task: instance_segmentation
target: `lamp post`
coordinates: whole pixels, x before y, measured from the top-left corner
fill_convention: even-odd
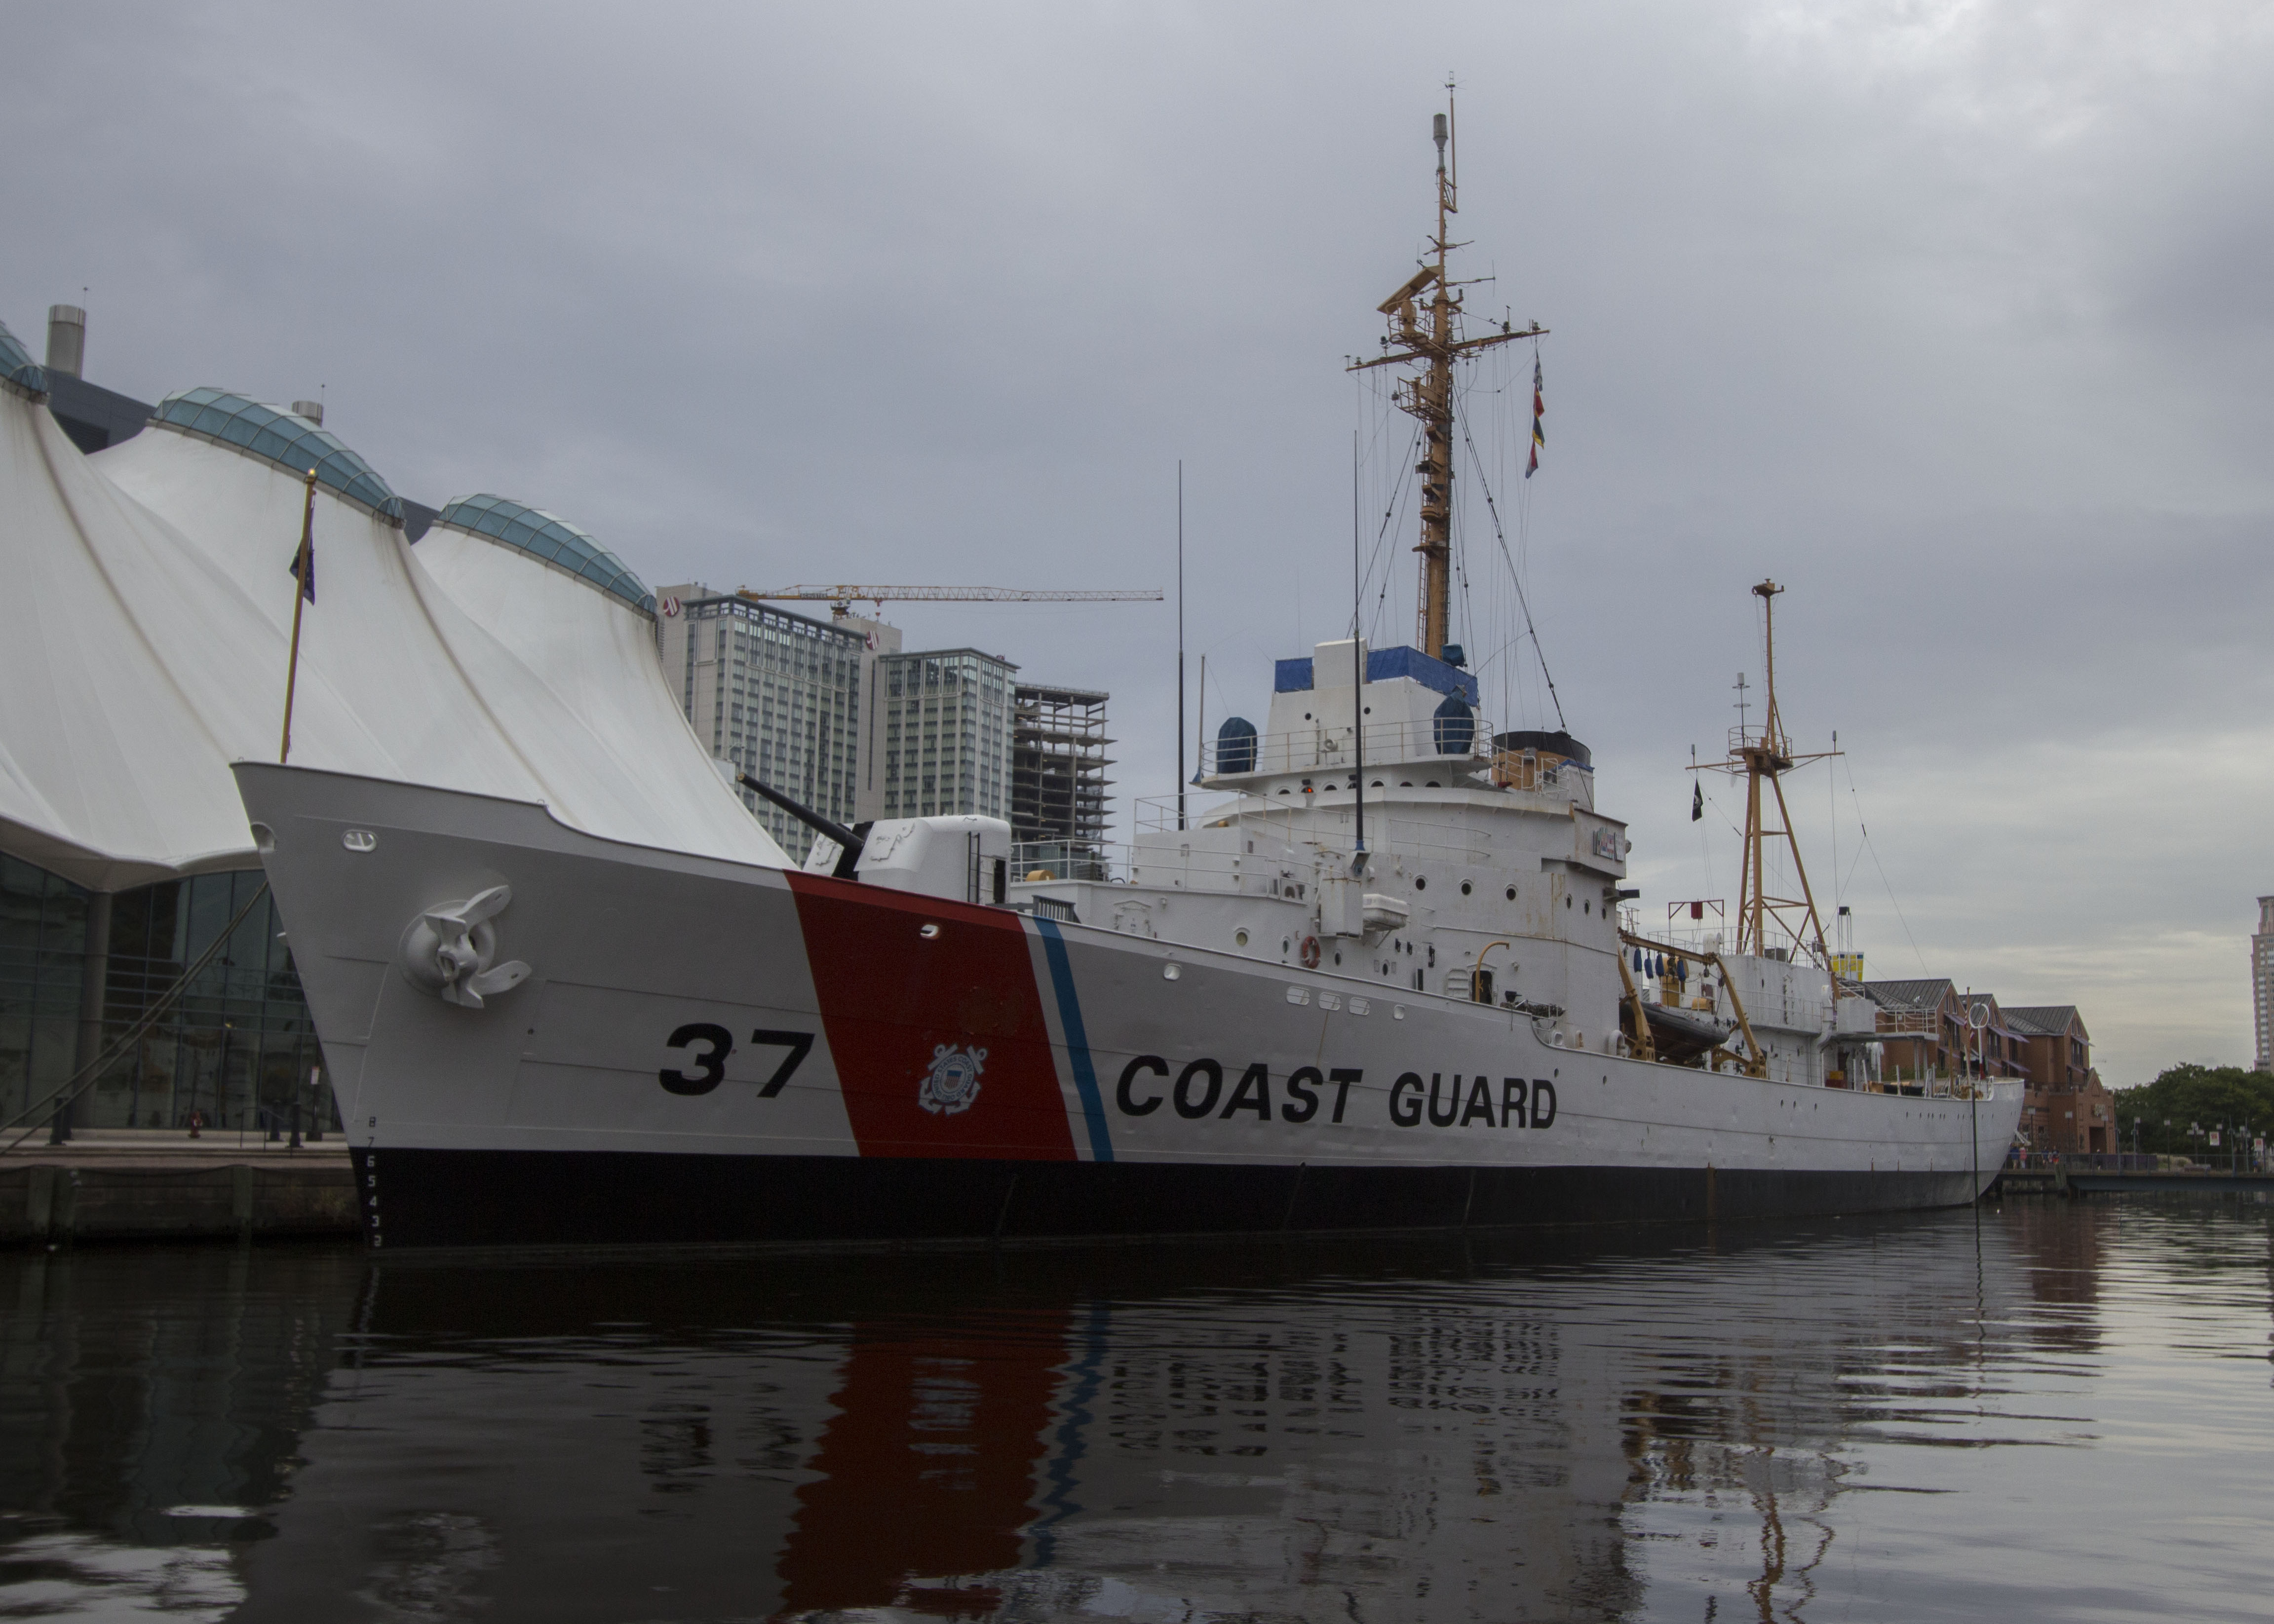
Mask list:
[[[228,1066],[231,1039],[233,1035],[233,1020],[225,1019],[222,1023],[222,1031],[216,1071],[216,1115],[220,1119],[219,1125],[225,1129],[229,1093]],[[240,1112],[239,1139],[242,1145],[243,1127],[242,1114]]]

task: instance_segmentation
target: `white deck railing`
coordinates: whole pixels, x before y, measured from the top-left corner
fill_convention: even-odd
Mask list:
[[[1349,772],[1359,759],[1352,726],[1316,725],[1291,732],[1204,742],[1200,771],[1203,777],[1303,772]],[[1479,714],[1470,718],[1366,724],[1362,743],[1367,770],[1442,763],[1452,770],[1472,771],[1492,758],[1492,726],[1487,718]]]

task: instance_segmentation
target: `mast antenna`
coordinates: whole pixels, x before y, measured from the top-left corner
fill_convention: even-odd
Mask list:
[[[1750,722],[1746,677],[1740,672],[1736,685],[1740,723],[1730,731],[1728,756],[1719,763],[1692,764],[1690,771],[1716,771],[1746,778],[1747,792],[1736,947],[1738,954],[1766,955],[1772,927],[1827,970],[1834,966],[1781,786],[1781,777],[1797,766],[1840,754],[1835,742],[1833,751],[1796,756],[1782,726],[1775,688],[1773,599],[1786,589],[1766,578],[1750,590],[1764,603],[1765,680],[1760,725]],[[1801,895],[1796,898],[1770,895],[1765,872],[1766,848],[1780,841],[1788,848]],[[1771,799],[1780,823],[1773,828],[1766,823]]]
[[[1360,447],[1359,430],[1353,428],[1352,503],[1353,538],[1353,590],[1352,631],[1353,666],[1353,763],[1352,786],[1356,830],[1355,850],[1351,867],[1352,876],[1362,876],[1367,862],[1364,808],[1364,731],[1366,714],[1367,657],[1362,640],[1362,574],[1360,560]]]
[[[1452,76],[1448,74],[1448,109],[1433,116],[1432,134],[1436,154],[1437,229],[1419,271],[1377,308],[1390,321],[1380,357],[1352,363],[1348,371],[1419,362],[1420,372],[1402,381],[1394,396],[1397,407],[1419,419],[1422,425],[1420,525],[1420,582],[1417,633],[1424,652],[1441,658],[1448,638],[1449,616],[1455,397],[1454,364],[1487,348],[1547,334],[1540,326],[1461,336],[1462,285],[1449,277],[1449,256],[1459,245],[1450,240],[1450,217],[1457,213],[1457,156]]]

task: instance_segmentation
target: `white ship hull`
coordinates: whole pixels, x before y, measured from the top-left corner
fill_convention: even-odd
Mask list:
[[[305,770],[242,764],[237,770],[353,1144],[373,1245],[726,1240],[899,1240],[1623,1222],[1922,1207],[1973,1200],[1999,1165],[2022,1109],[2019,1084],[1995,1084],[1979,1100],[1869,1092],[1646,1062],[1573,1044],[1523,1011],[981,905],[617,844],[576,831],[529,804]],[[403,972],[403,938],[420,915],[503,885],[512,899],[494,921],[496,959],[525,962],[528,979],[469,1008],[447,1002]]]

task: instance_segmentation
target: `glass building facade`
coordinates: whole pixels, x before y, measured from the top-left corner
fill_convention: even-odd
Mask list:
[[[264,897],[174,1004],[125,1050],[111,1057],[74,1109],[73,1124],[81,1127],[187,1128],[193,1112],[209,1130],[289,1132],[296,1101],[303,1130],[335,1128],[337,1119],[311,1020],[272,900]],[[0,853],[0,1120],[21,1128],[52,1114],[36,1102],[66,1085],[80,1068],[89,937],[99,935],[102,898],[27,862]],[[264,876],[250,870],[162,882],[109,897],[109,944],[99,983],[103,990],[99,1042],[87,1058],[107,1052],[156,1004],[257,893]]]
[[[704,588],[666,588],[666,609],[658,619],[659,646],[665,672],[680,682],[681,703],[699,739],[712,754],[840,824],[853,822],[863,636],[835,626],[728,595],[707,595]],[[802,859],[815,837],[803,823],[746,789],[740,792],[757,818],[793,858]]]
[[[441,509],[433,521],[507,544],[586,580],[633,607],[652,614],[658,600],[634,573],[590,534],[565,519],[493,494],[485,493],[455,499]]]
[[[1009,818],[1013,664],[995,656],[968,649],[881,655],[877,660],[877,680],[883,712],[884,816],[890,818],[966,814]]]
[[[403,506],[381,477],[339,439],[313,422],[233,393],[207,387],[168,395],[158,406],[151,420],[269,461],[298,477],[313,467],[319,482],[340,496],[399,527],[405,521]]]

